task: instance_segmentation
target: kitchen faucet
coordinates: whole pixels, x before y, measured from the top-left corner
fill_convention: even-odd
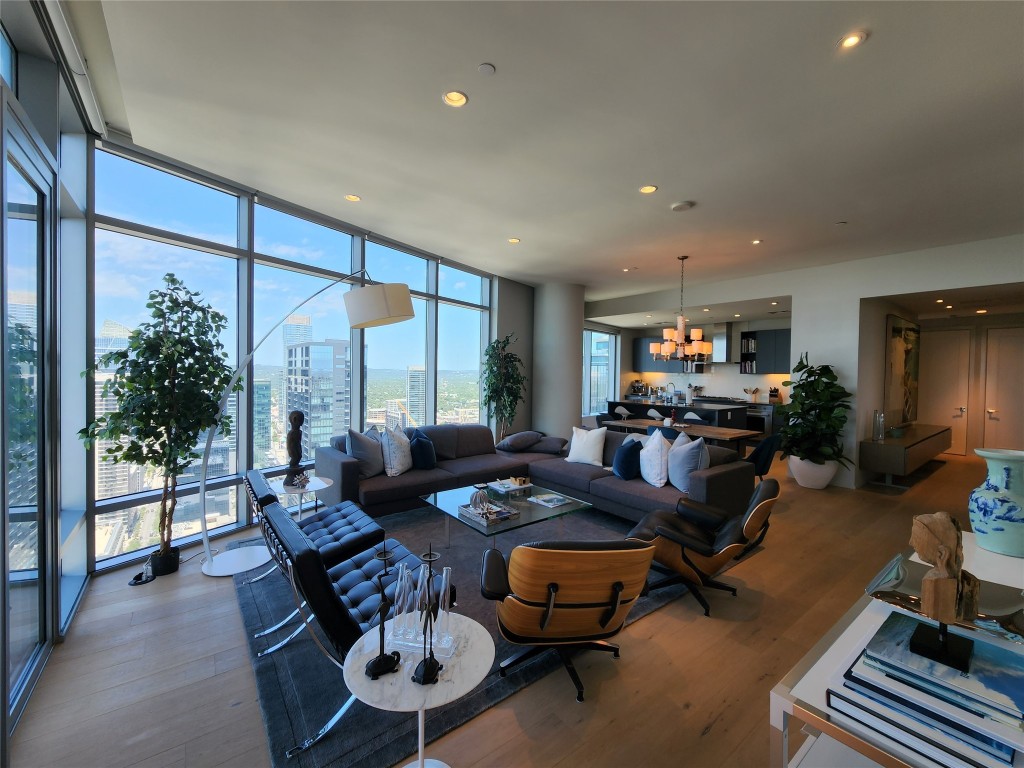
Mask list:
[[[666,385],[666,398],[669,402],[673,402],[675,399],[677,388],[674,382],[670,381]],[[671,389],[671,396],[668,395],[667,390],[670,385]]]

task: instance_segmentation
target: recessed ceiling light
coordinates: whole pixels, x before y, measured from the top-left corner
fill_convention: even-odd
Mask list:
[[[945,302],[944,301],[943,299],[939,298],[940,299],[936,299],[936,303],[937,303],[941,304]]]
[[[514,237],[508,239],[508,243],[511,244],[518,244],[521,242],[520,238]]]
[[[846,225],[848,222],[845,220],[840,220],[833,223],[836,225]]]
[[[865,42],[869,35],[868,30],[857,30],[844,35],[838,43],[842,49],[851,49],[856,47]]]
[[[761,244],[762,241],[759,239],[755,239],[751,241],[751,244],[756,245]]]
[[[649,314],[647,315],[644,316],[649,319],[652,318],[652,315]]]
[[[710,312],[710,308],[703,308],[702,312]]]
[[[689,200],[673,203],[670,207],[671,211],[680,212],[686,211],[692,209],[696,205],[695,201]]]
[[[946,304],[945,309],[949,310],[953,308],[953,306],[951,305],[947,305]]]
[[[741,316],[739,313],[737,313],[733,315],[737,318]]]
[[[771,304],[773,306],[777,306],[778,304],[778,302],[776,301],[772,301]]]
[[[643,194],[651,194],[657,191],[658,187],[654,185],[644,185],[639,188],[639,192]]]
[[[468,103],[468,97],[464,92],[458,91],[449,91],[444,94],[442,98],[444,103],[449,106],[458,108],[464,106]]]
[[[361,197],[358,195],[352,194],[348,194],[344,196],[344,200],[351,202],[357,202],[361,201]]]
[[[495,74],[496,70],[495,66],[490,63],[483,63],[478,66],[478,73],[485,75],[491,75]]]
[[[631,270],[628,268],[623,268],[622,271],[624,272],[628,272]]]
[[[978,309],[977,311],[976,309],[976,314],[985,314],[989,311],[986,309]]]

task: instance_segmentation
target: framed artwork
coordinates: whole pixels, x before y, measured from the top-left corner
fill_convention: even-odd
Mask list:
[[[898,426],[913,422],[917,419],[919,382],[920,327],[917,323],[894,315],[887,315],[885,359],[885,380],[883,406],[887,426]]]

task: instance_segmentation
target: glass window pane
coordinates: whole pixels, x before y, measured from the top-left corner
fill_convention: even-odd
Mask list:
[[[238,216],[237,197],[104,151],[96,151],[95,156],[95,193],[97,213],[218,243],[233,246],[237,245]]]
[[[474,274],[442,264],[438,268],[438,295],[447,298],[452,298],[485,305],[489,304],[489,280]]]
[[[586,330],[584,334],[584,355],[583,400],[584,415],[607,412],[608,398],[612,396],[612,377],[615,335]]]
[[[14,75],[15,65],[15,52],[5,32],[0,29],[0,75],[13,91],[15,87],[15,79]]]
[[[483,313],[477,310],[440,303],[438,307],[437,380],[437,423],[481,423],[480,392],[480,370],[482,358]]]
[[[335,270],[342,274],[350,274],[352,237],[347,234],[262,205],[256,205],[254,225],[255,248],[257,252],[303,264]]]
[[[7,592],[7,667],[10,701],[18,694],[21,679],[44,636],[42,631],[40,559],[42,507],[39,496],[41,476],[40,452],[43,447],[40,427],[41,397],[39,375],[42,365],[40,341],[40,265],[45,245],[42,225],[46,199],[25,177],[14,163],[8,160],[5,207],[6,247],[2,276],[6,303],[3,334],[3,381],[6,412],[3,432],[5,461],[7,473],[3,505],[7,535],[6,571],[3,586]]]
[[[98,565],[102,560],[139,550],[159,546],[157,528],[159,513],[159,501],[122,510],[97,514],[95,521],[95,552]],[[223,526],[236,524],[237,518],[237,490],[233,487],[207,491],[206,508],[208,528],[212,529]],[[174,539],[201,533],[199,494],[179,495],[175,512],[172,535]]]
[[[163,288],[163,275],[170,270],[191,290],[200,292],[202,299],[227,316],[229,325],[220,337],[231,365],[237,364],[235,351],[237,292],[237,265],[234,259],[103,230],[96,230],[95,282],[96,360],[109,351],[126,346],[129,333],[152,316],[146,306],[150,290]],[[95,452],[97,462],[95,478],[96,499],[102,499],[162,487],[162,478],[152,469],[100,460],[105,445],[100,441]],[[208,478],[236,473],[237,432],[232,428],[231,436],[214,440]],[[103,384],[112,374],[99,369],[96,376],[96,416],[112,411],[117,407],[111,398],[104,399],[101,394]],[[198,481],[199,460],[179,478],[179,483]],[[238,397],[229,400],[228,409],[233,425],[237,425]],[[205,434],[198,443],[199,452],[205,447]]]
[[[336,284],[288,316],[280,327],[276,328],[255,352],[253,380],[253,423],[254,467],[263,468],[288,464],[286,438],[288,430],[288,414],[294,410],[302,411],[305,417],[302,429],[303,459],[313,459],[316,447],[328,445],[331,437],[345,433],[352,422],[352,358],[350,346],[350,331],[344,305],[345,284]],[[292,309],[332,281],[258,263],[254,269],[253,335],[257,342]]]
[[[416,256],[368,241],[365,245],[365,263],[368,274],[375,282],[390,283],[406,283],[410,289],[425,292],[427,284],[427,261],[421,257]]]
[[[415,426],[431,423],[426,405],[426,301],[413,297],[414,318],[405,322],[365,329],[366,361],[365,426],[375,425],[379,428]]]

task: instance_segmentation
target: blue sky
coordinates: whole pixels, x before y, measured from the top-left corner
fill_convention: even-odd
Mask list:
[[[230,354],[237,329],[235,262],[229,258],[97,229],[96,238],[96,330],[109,318],[132,329],[150,317],[145,306],[149,291],[161,287],[164,273],[172,272],[229,318],[230,326],[223,341]],[[100,151],[96,152],[96,208],[99,213],[232,246],[236,243],[237,199],[233,196]],[[256,250],[274,257],[348,273],[353,239],[347,234],[258,205],[254,224]],[[259,264],[254,271],[254,340],[258,341],[274,323],[324,285],[325,280]],[[425,364],[426,302],[414,299],[414,320],[366,331],[369,368],[398,368]],[[480,332],[475,312],[443,304],[439,310],[438,369],[476,369],[480,360]],[[377,244],[366,243],[367,273],[378,282],[407,282],[414,291],[426,289],[426,261]],[[348,338],[349,330],[343,302],[344,285],[332,287],[296,312],[311,317],[313,339]],[[439,291],[445,296],[478,302],[482,284],[476,276],[442,264],[439,273]],[[256,363],[282,365],[281,329],[275,331],[256,353]]]

